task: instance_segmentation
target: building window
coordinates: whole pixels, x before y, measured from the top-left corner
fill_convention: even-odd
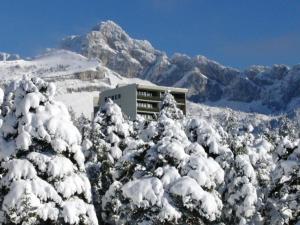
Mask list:
[[[153,119],[153,115],[151,114],[137,114],[143,117],[144,119],[151,120]]]
[[[122,97],[121,94],[115,94],[117,95],[109,96],[104,98],[104,101],[107,102],[109,98],[112,100],[116,100],[121,98]]]
[[[143,91],[138,91],[138,94],[139,96],[150,97],[152,96],[152,93],[151,92]]]
[[[154,105],[150,103],[138,102],[137,105],[138,107],[143,108],[151,109],[155,107],[152,106]]]

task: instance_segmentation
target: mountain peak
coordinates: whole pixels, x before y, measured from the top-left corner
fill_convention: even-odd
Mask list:
[[[102,22],[97,25],[89,33],[79,36],[73,36],[63,39],[61,44],[61,48],[77,52],[89,58],[96,58],[100,59],[103,65],[113,69],[122,75],[129,77],[134,77],[140,75],[151,65],[155,62],[157,55],[163,54],[156,50],[155,50],[149,42],[144,40],[137,40],[130,37],[121,27],[109,19],[108,21]]]
[[[103,31],[108,30],[118,32],[116,31],[124,33],[126,32],[117,24],[114,21],[110,20],[106,20],[108,21],[103,21],[99,23],[91,29],[93,30],[91,31]]]
[[[119,42],[126,43],[131,42],[131,38],[130,37],[119,25],[114,22],[110,20],[106,21],[105,21],[98,24],[92,29],[92,32],[98,32],[110,42]]]
[[[62,44],[62,48],[77,52],[89,58],[96,58],[100,60],[102,65],[125,77],[135,77],[144,78],[156,84],[167,86],[178,86],[190,89],[188,95],[189,99],[195,102],[220,102],[224,101],[233,102],[241,102],[249,105],[249,109],[244,109],[252,112],[252,106],[265,113],[265,109],[274,112],[290,108],[294,108],[300,104],[300,94],[299,90],[300,80],[295,74],[299,74],[300,66],[296,66],[291,69],[283,65],[278,65],[271,67],[256,66],[244,71],[225,66],[202,55],[198,55],[193,57],[183,54],[178,53],[169,58],[162,52],[156,49],[147,41],[131,38],[119,25],[112,21],[108,20],[97,25],[89,33],[79,36],[72,36],[64,40]],[[260,103],[264,108],[256,107]]]

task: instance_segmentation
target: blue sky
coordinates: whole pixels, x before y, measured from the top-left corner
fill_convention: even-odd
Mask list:
[[[193,56],[199,54],[204,55],[221,63],[233,67],[244,68],[254,64],[272,65],[281,63],[291,65],[300,63],[300,0],[295,0],[1,0],[0,9],[0,51],[18,53],[24,56],[33,56],[40,53],[47,47],[55,47],[63,37],[73,34],[82,34],[89,31],[94,25],[101,21],[110,19],[116,22],[134,38],[150,40],[154,47],[167,52],[170,56],[175,52],[185,53]]]

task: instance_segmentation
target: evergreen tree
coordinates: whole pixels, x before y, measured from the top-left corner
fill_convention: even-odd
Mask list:
[[[298,139],[292,141],[287,137],[281,139],[277,146],[275,150],[274,156],[276,161],[276,166],[272,173],[272,184],[270,188],[268,199],[268,203],[265,210],[266,218],[268,223],[277,225],[286,224],[300,224],[300,140]]]
[[[89,139],[90,141],[91,137],[92,128],[90,119],[88,118],[82,113],[75,121],[74,124],[77,128],[81,134],[83,140],[88,139]]]
[[[246,224],[250,224],[251,221],[256,212],[256,205],[258,200],[256,186],[257,188],[257,180],[255,171],[250,161],[249,156],[245,154],[241,154],[236,156],[231,168],[225,179],[226,183],[226,190],[224,194],[223,201],[225,205],[224,212],[225,216],[224,221],[228,224],[238,224],[242,225]]]
[[[91,139],[93,144],[92,150],[92,154],[89,161],[93,162],[88,165],[89,176],[93,187],[94,203],[97,210],[98,217],[101,218],[101,209],[102,201],[101,199],[114,181],[114,166],[118,159],[122,156],[122,151],[126,148],[125,138],[129,136],[132,131],[132,126],[129,121],[124,119],[122,112],[119,106],[109,99],[108,101],[95,116],[92,127],[92,135]]]
[[[171,92],[166,91],[162,97],[162,101],[160,105],[160,116],[165,115],[165,116],[174,120],[179,120],[184,118],[183,112],[177,107],[177,103],[174,98],[172,94],[169,93]]]
[[[218,220],[221,214],[222,208],[222,203],[219,195],[216,189],[223,181],[224,177],[224,173],[219,164],[207,155],[202,146],[196,143],[191,143],[186,135],[183,125],[184,118],[183,114],[177,107],[176,102],[170,93],[166,93],[161,105],[161,110],[157,121],[150,121],[143,122],[136,126],[141,129],[134,133],[138,136],[130,135],[126,140],[127,143],[122,155],[117,162],[115,168],[116,179],[110,186],[103,198],[102,207],[106,212],[107,218],[112,218],[109,222],[113,224],[198,224],[211,223]]]
[[[89,118],[88,118],[83,114],[82,114],[75,120],[74,124],[77,128],[81,134],[82,138],[82,149],[86,159],[87,159],[87,165],[85,166],[89,167],[89,163],[93,161],[92,159],[93,155],[92,147],[93,145],[91,139],[92,141],[92,124]]]
[[[4,101],[2,105],[2,116],[3,122],[0,132],[0,155],[2,176],[0,181],[1,193],[1,206],[4,224],[94,224],[98,224],[92,203],[90,183],[85,173],[84,158],[81,148],[81,137],[79,132],[72,123],[67,108],[61,103],[54,101],[55,86],[38,78],[25,77],[21,80],[12,82],[5,90]]]

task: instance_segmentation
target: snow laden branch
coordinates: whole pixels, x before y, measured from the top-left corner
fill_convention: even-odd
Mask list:
[[[11,82],[5,90],[2,103],[0,141],[1,179],[0,181],[1,197],[1,224],[43,224],[47,223],[64,224],[88,224],[94,225],[98,224],[94,208],[92,204],[91,185],[85,173],[84,156],[81,149],[81,135],[71,122],[69,114],[65,106],[54,99],[55,91],[55,86],[38,78],[23,77],[23,79]]]
[[[218,221],[222,214],[223,204],[218,190],[224,182],[224,171],[217,161],[208,154],[202,145],[189,139],[189,135],[184,127],[188,124],[181,110],[177,109],[177,104],[173,97],[170,93],[166,93],[162,100],[161,109],[157,121],[146,121],[141,118],[134,122],[127,121],[123,116],[118,105],[110,101],[98,112],[93,123],[94,156],[102,161],[94,188],[96,193],[101,193],[96,200],[101,208],[101,218],[104,223],[115,224],[163,224],[167,223],[190,224],[195,224]]]
[[[288,120],[275,130],[267,129],[262,132],[257,132],[263,125],[245,124],[241,125],[232,118],[226,119],[220,125],[212,118],[186,117],[179,108],[171,93],[167,92],[162,99],[156,120],[147,120],[138,117],[137,121],[129,121],[123,114],[119,106],[110,100],[100,109],[92,122],[82,116],[73,123],[66,107],[54,99],[55,86],[40,79],[25,77],[7,85],[4,91],[0,90],[1,115],[0,120],[0,224],[78,224],[94,225],[98,224],[127,225],[155,225],[178,224],[187,225],[228,224],[251,225],[276,224],[280,225],[300,223],[299,181],[300,155],[300,142],[294,125]]]

